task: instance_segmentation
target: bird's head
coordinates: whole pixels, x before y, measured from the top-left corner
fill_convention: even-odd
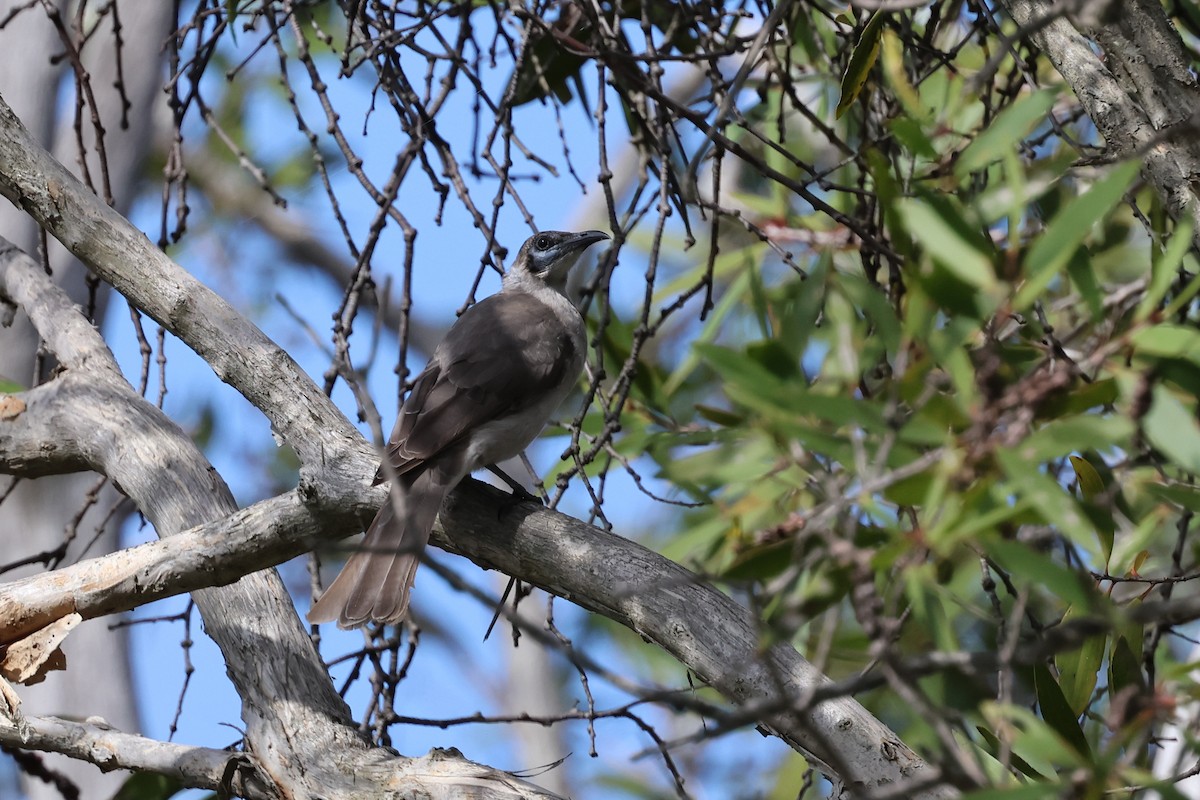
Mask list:
[[[505,283],[525,281],[530,278],[538,280],[560,292],[564,292],[569,272],[583,251],[592,244],[610,238],[606,233],[596,230],[580,232],[545,231],[534,234],[522,246],[513,264],[505,278]]]

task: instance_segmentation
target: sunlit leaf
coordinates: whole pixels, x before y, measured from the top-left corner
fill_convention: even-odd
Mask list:
[[[1194,410],[1190,410],[1166,388],[1160,385],[1152,390],[1153,401],[1149,410],[1142,419],[1142,426],[1148,440],[1176,464],[1192,473],[1200,472],[1200,430],[1194,414]]]
[[[887,14],[881,11],[876,11],[866,25],[861,36],[852,53],[841,82],[841,95],[834,116],[840,118],[859,96],[868,80],[870,73],[878,57],[880,46],[880,37]]]
[[[1043,120],[1061,92],[1056,87],[1037,91],[1020,98],[999,114],[983,132],[973,140],[960,156],[955,165],[955,174],[960,179],[1012,152],[1015,143],[1026,137],[1037,123]]]
[[[964,234],[965,222],[949,218],[947,204],[934,205],[920,198],[905,198],[897,203],[897,209],[910,235],[943,267],[953,275],[976,289],[987,291],[993,289],[997,283],[991,260],[979,237],[969,237]]]
[[[1145,488],[1148,493],[1153,494],[1192,512],[1200,512],[1200,487],[1191,486],[1183,484],[1148,484]]]
[[[911,84],[905,71],[903,52],[904,45],[899,36],[890,30],[884,30],[881,39],[881,50],[884,72],[890,86],[902,103],[910,121],[914,121],[925,116],[916,91]],[[918,126],[914,124],[912,132],[919,134],[923,144],[916,149],[922,154],[932,158],[935,153]]]
[[[1083,457],[1072,455],[1069,459],[1077,477],[1082,495],[1088,501],[1096,500],[1105,493],[1107,488],[1097,469]],[[1103,507],[1092,504],[1091,509],[1095,512],[1090,515],[1095,523],[1104,558],[1104,565],[1107,570],[1111,560],[1115,538],[1116,525],[1110,506]]]
[[[1130,339],[1138,355],[1146,355],[1184,359],[1200,365],[1200,332],[1192,327],[1168,323],[1162,323],[1140,329]]]
[[[1086,238],[1095,223],[1111,212],[1120,200],[1139,170],[1141,161],[1135,159],[1121,164],[1082,195],[1071,202],[1053,218],[1044,231],[1032,244],[1025,261],[1025,281],[1013,301],[1013,306],[1018,309],[1026,308],[1040,296]]]
[[[1070,456],[1069,458],[1077,477],[1081,491],[1085,498],[1092,499],[1105,490],[1098,472],[1086,459],[1076,456]]]
[[[1021,757],[1010,753],[1010,760],[1011,766],[1027,776],[1034,779],[1046,777]],[[1002,748],[1002,743],[993,733],[982,726],[976,726],[976,729],[988,744],[993,756],[997,755]],[[1023,797],[1027,795],[1013,795],[1005,790],[988,790],[988,792],[971,794],[967,797],[989,796],[998,798]],[[1036,788],[1039,793],[1046,790],[1041,786],[1031,787],[1026,786],[1025,789]]]

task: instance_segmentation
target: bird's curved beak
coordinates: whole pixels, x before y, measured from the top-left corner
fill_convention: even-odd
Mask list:
[[[556,246],[557,254],[556,260],[543,277],[550,283],[565,281],[566,277],[586,248],[599,241],[607,240],[611,238],[607,233],[597,230],[590,230],[576,233],[563,240]]]
[[[573,238],[565,241],[561,245],[566,252],[580,251],[599,241],[607,240],[611,238],[607,233],[597,230],[590,230],[582,232],[576,233]]]

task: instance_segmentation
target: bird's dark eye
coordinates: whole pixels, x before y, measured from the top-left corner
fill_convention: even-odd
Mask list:
[[[549,237],[545,236],[538,236],[535,242],[535,247],[539,250],[545,250],[551,247],[551,241]]]

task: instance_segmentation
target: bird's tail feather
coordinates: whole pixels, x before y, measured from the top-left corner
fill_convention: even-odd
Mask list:
[[[306,615],[312,624],[337,621],[339,628],[358,627],[372,620],[388,624],[396,623],[405,616],[414,579],[434,521],[450,486],[435,470],[422,470],[416,477],[400,476],[394,484],[392,494],[369,526],[361,548],[350,557],[341,572]]]

